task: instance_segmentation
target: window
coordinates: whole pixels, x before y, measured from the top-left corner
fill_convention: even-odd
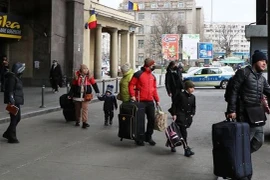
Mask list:
[[[183,8],[184,6],[183,2],[179,2],[178,4],[178,8]]]
[[[166,2],[165,4],[164,2],[164,8],[170,8],[171,7],[171,3],[170,2]]]
[[[159,14],[156,13],[151,13],[151,19],[153,20],[157,19],[157,15]]]
[[[140,63],[144,61],[144,54],[139,54],[138,57],[138,62]]]
[[[138,40],[138,48],[144,48],[144,40]]]
[[[145,8],[145,4],[144,3],[140,3],[138,4],[139,8],[140,9],[144,9]]]
[[[144,20],[145,16],[144,13],[138,13],[138,20]]]
[[[144,34],[144,26],[140,26],[142,27],[139,27],[139,34]]]
[[[155,34],[157,31],[157,26],[151,26],[151,34]]]
[[[151,3],[151,8],[157,8],[157,4],[155,3]]]

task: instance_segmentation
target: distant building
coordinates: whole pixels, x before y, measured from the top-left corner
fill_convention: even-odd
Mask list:
[[[157,0],[133,0],[132,3],[138,3],[139,11],[132,11],[128,10],[128,0],[123,0],[119,7],[120,11],[126,12],[129,14],[135,15],[135,20],[139,23],[144,25],[137,29],[136,43],[137,51],[135,57],[137,65],[140,65],[146,57],[151,57],[162,62],[162,57],[160,44],[161,40],[154,43],[151,36],[156,32],[156,22],[162,13],[163,14],[169,12],[175,17],[178,24],[176,28],[183,28],[179,34],[199,34],[202,38],[204,32],[203,27],[204,22],[203,11],[201,7],[196,7],[196,3],[195,0],[182,0],[178,1],[174,0],[161,1]],[[181,49],[179,53],[181,56]]]
[[[226,35],[232,39],[231,43],[232,55],[235,56],[246,58],[250,57],[249,56],[250,47],[250,43],[246,40],[245,35],[245,25],[249,24],[250,23],[238,22],[216,22],[212,23],[205,23],[204,28],[204,37],[203,41],[205,41],[212,42],[214,46],[214,53],[216,56],[223,55],[225,54],[225,50],[220,47],[219,43],[222,38]],[[223,30],[224,28],[226,32],[224,35]]]

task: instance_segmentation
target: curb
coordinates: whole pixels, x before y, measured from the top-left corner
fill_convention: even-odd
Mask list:
[[[24,119],[33,117],[49,113],[59,111],[63,109],[59,106],[54,106],[56,107],[45,108],[47,109],[42,109],[30,112],[24,113],[21,114],[21,119]],[[10,117],[3,117],[5,118],[0,118],[0,124],[6,123],[10,122]],[[98,102],[100,101],[96,98],[95,97],[92,101],[92,103]],[[160,85],[156,88],[160,88],[165,86]]]

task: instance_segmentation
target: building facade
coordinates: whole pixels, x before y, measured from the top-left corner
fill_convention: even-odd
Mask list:
[[[250,44],[246,39],[245,36],[245,25],[248,25],[249,23],[240,22],[233,23],[235,22],[215,22],[213,23],[205,23],[204,28],[204,41],[211,42],[213,43],[214,50],[214,54],[218,56],[219,55],[225,55],[225,51],[224,48],[221,48],[222,44],[222,42],[225,38],[229,40],[225,41],[228,43],[231,48],[233,56],[237,56],[245,58],[249,58]]]
[[[204,20],[203,15],[203,11],[201,7],[196,7],[196,3],[195,0],[169,0],[165,1],[155,0],[133,0],[132,3],[138,3],[139,11],[128,11],[128,0],[123,0],[118,9],[127,13],[134,15],[138,23],[143,25],[137,29],[137,38],[136,45],[137,49],[136,62],[139,66],[143,61],[147,57],[151,57],[162,61],[161,46],[161,34],[200,34],[200,36],[203,36],[203,26]],[[159,26],[166,28],[165,26],[170,27],[170,30],[163,30],[163,32],[157,30]],[[179,53],[181,55],[181,49]],[[181,41],[179,44],[181,45]]]

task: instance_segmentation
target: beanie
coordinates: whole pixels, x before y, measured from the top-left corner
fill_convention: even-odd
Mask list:
[[[81,70],[84,69],[88,69],[88,68],[85,64],[81,64],[80,68]]]
[[[113,90],[114,86],[112,85],[107,85],[106,93],[107,92],[113,93]]]
[[[187,81],[185,81],[184,85],[186,91],[188,88],[194,88],[195,86],[193,82],[189,80]]]
[[[254,64],[258,62],[258,61],[265,60],[267,63],[267,58],[265,54],[264,53],[260,51],[256,51],[252,56],[252,64]]]
[[[130,70],[130,64],[127,62],[121,66],[121,70],[123,74],[124,74]]]
[[[152,59],[148,58],[146,58],[144,62],[144,66],[147,67],[149,67],[155,63],[156,62]]]

